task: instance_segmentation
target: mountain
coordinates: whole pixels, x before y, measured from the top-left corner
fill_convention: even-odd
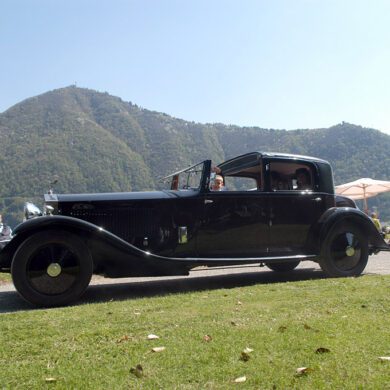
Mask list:
[[[50,182],[56,179],[55,192],[97,192],[147,190],[158,187],[158,178],[193,163],[209,158],[218,163],[233,156],[255,150],[286,152],[311,155],[328,160],[333,164],[336,184],[364,177],[390,179],[390,136],[373,129],[364,128],[344,122],[328,129],[300,130],[292,131],[197,123],[175,118],[163,113],[148,110],[105,93],[70,86],[52,91],[26,100],[12,107],[0,115],[0,205],[9,223],[14,224],[20,219],[19,209],[26,198],[39,198],[50,186]],[[381,215],[390,220],[390,198],[385,195],[379,198]]]

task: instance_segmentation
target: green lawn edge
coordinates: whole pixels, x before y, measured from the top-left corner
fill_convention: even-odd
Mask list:
[[[0,314],[0,364],[2,369],[0,388],[37,388],[194,389],[225,389],[236,388],[277,389],[323,389],[390,388],[390,362],[379,358],[390,356],[390,276],[366,275],[358,278],[330,279],[264,284],[226,289],[210,290],[81,305],[55,309]],[[148,341],[148,334],[158,335],[158,339]],[[162,352],[152,352],[154,347],[165,347]],[[245,378],[244,382],[235,384],[235,378]],[[308,368],[300,375],[296,370],[302,367]]]

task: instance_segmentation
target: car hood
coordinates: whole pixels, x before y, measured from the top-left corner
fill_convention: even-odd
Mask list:
[[[175,197],[171,192],[167,191],[147,191],[143,192],[131,192],[109,193],[96,193],[88,194],[90,193],[80,194],[44,194],[45,202],[53,202],[88,202],[111,201],[136,200],[140,200],[165,199]]]

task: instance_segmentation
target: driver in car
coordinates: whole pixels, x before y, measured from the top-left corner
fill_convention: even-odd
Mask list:
[[[220,175],[215,175],[211,188],[212,191],[222,191],[225,189],[224,186],[224,180],[222,176]]]

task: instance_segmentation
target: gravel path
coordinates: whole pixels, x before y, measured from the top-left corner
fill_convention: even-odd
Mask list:
[[[167,277],[129,278],[111,279],[94,276],[90,286],[78,303],[107,302],[113,300],[119,300],[161,295],[191,291],[197,291],[224,288],[231,288],[262,283],[262,284],[325,278],[324,274],[316,263],[307,261],[301,263],[297,269],[287,274],[279,274],[270,270],[266,267],[261,268],[257,266],[235,267],[212,269],[197,269],[192,271],[189,276]],[[15,290],[12,284],[0,285],[0,313],[35,309],[31,305],[21,299]],[[364,272],[365,275],[385,275],[390,274],[390,252],[382,252],[370,257],[368,264]]]
[[[243,267],[229,267],[213,269],[207,269],[199,268],[191,271],[189,276],[167,277],[158,278],[154,277],[142,278],[133,278],[111,279],[98,276],[94,276],[93,281],[93,285],[103,284],[124,283],[128,283],[144,281],[151,281],[171,279],[187,279],[192,277],[211,276],[232,274],[245,273],[272,272],[266,267],[260,268],[257,266],[247,266]],[[366,274],[379,274],[383,275],[390,274],[390,252],[380,252],[379,254],[370,256],[369,260],[364,272]],[[316,262],[306,261],[300,264],[297,268],[297,270],[308,270],[321,272],[321,268]]]

